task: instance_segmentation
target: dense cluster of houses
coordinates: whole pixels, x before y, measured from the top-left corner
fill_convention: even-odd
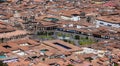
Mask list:
[[[120,66],[120,0],[0,0],[0,60],[4,63],[6,63],[10,66]],[[31,39],[30,36],[42,32],[53,32],[57,31],[66,32],[75,34],[79,34],[104,39],[104,40],[94,44],[87,46],[76,46],[58,39],[53,40],[39,41],[35,39]]]

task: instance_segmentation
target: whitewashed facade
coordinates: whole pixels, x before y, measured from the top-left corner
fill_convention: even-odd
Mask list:
[[[96,25],[102,26],[106,26],[111,27],[120,28],[120,23],[112,23],[105,21],[100,20],[96,20]]]
[[[61,19],[74,21],[79,21],[80,20],[80,16],[74,16],[70,17],[66,16],[61,16]]]
[[[63,16],[61,16],[61,19],[67,20],[71,20],[71,17]]]
[[[72,16],[71,19],[73,21],[79,21],[80,20],[80,16]]]

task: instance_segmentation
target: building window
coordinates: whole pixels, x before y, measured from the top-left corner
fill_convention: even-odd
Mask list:
[[[7,49],[9,48],[13,48],[12,47],[8,45],[4,45],[3,47]]]
[[[104,25],[104,23],[100,22],[101,25]]]
[[[107,26],[111,27],[113,25],[108,24]]]

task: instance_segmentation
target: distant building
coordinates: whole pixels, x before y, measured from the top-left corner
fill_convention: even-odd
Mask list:
[[[109,16],[102,16],[97,18],[96,23],[98,25],[102,26],[106,26],[116,28],[120,28],[120,20],[119,15],[113,16],[115,15],[111,16],[113,15]]]

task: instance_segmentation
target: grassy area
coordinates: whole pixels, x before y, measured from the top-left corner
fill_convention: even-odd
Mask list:
[[[70,34],[67,34],[57,33],[57,36],[61,36],[70,37]]]
[[[116,62],[114,65],[115,66],[119,66]]]
[[[39,38],[44,39],[53,39],[53,37],[49,35],[40,35]]]
[[[60,33],[57,33],[57,36],[62,36],[64,34]]]
[[[66,66],[73,66],[75,65],[69,64]]]
[[[79,44],[82,45],[87,45],[95,43],[95,41],[91,39],[86,38],[82,38],[79,40]]]
[[[74,44],[74,41],[66,40],[64,39],[63,41],[67,42],[71,44]]]
[[[55,33],[51,32],[38,32],[37,35],[53,35]]]
[[[79,40],[80,38],[80,36],[79,35],[75,35],[74,38],[74,39]]]

